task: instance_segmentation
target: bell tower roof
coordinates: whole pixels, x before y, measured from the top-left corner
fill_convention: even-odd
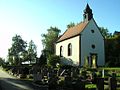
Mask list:
[[[89,21],[93,18],[93,15],[92,10],[88,4],[87,3],[85,10],[84,9],[83,20],[86,21],[84,22]]]

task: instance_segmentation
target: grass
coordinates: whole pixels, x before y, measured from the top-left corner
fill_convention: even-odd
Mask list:
[[[102,67],[97,69],[104,70],[102,69],[107,70],[119,70],[120,72],[120,67]]]
[[[86,84],[85,87],[87,89],[96,88],[96,84]]]

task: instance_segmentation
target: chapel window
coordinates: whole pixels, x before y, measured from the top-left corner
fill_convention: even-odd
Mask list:
[[[60,46],[60,57],[64,56],[63,55],[63,46]]]
[[[95,49],[95,45],[93,44],[90,46],[94,49]]]
[[[94,33],[95,32],[92,28],[91,32]]]
[[[68,56],[71,56],[72,54],[72,44],[70,42],[68,45]]]

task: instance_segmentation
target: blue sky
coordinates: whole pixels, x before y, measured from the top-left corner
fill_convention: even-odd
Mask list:
[[[0,0],[0,43],[1,41],[0,48],[0,57],[2,57],[6,58],[7,54],[8,48],[12,47],[11,46],[12,37],[16,34],[21,35],[21,36],[24,40],[28,42],[31,40],[33,40],[37,46],[38,52],[38,56],[39,56],[43,47],[42,48],[41,38],[42,40],[41,34],[46,33],[47,29],[51,26],[55,26],[61,29],[61,35],[66,29],[66,25],[70,23],[71,22],[79,23],[80,22],[83,20],[83,11],[85,8],[87,3],[89,4],[93,11],[94,18],[98,25],[103,27],[108,28],[109,31],[113,33],[115,30],[119,31],[120,29],[120,5],[120,0]]]

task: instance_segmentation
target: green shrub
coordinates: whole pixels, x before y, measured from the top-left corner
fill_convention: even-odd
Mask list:
[[[55,67],[56,67],[57,63],[60,63],[60,57],[55,55],[50,55],[48,59],[48,65]]]

